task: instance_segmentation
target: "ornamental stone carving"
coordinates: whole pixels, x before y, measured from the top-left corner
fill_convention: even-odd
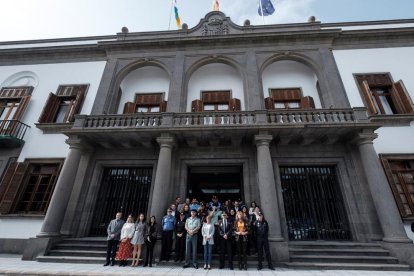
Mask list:
[[[229,34],[229,27],[227,23],[223,20],[221,16],[213,16],[209,18],[208,22],[205,23],[202,30],[202,36],[208,36],[225,35]]]

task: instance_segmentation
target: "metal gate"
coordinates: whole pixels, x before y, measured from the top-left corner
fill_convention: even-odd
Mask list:
[[[153,168],[136,168],[130,167],[128,168],[108,168],[104,169],[103,177],[98,197],[93,219],[90,235],[95,236],[101,236],[106,235],[106,228],[110,220],[115,218],[115,214],[122,211],[124,218],[129,214],[136,216],[140,213],[146,214],[148,206]]]
[[[342,198],[337,179],[335,167],[331,166],[327,167],[314,167],[309,166],[305,167],[280,167],[282,189],[285,208],[289,240],[350,240],[351,236]]]

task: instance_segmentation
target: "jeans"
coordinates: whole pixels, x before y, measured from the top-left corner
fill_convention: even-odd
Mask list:
[[[185,264],[188,265],[190,264],[190,259],[192,255],[192,263],[195,267],[197,264],[197,239],[198,235],[196,234],[194,234],[191,236],[187,234],[186,241],[186,257]]]
[[[212,256],[213,244],[211,244],[207,241],[205,245],[204,246],[204,264],[211,265]]]

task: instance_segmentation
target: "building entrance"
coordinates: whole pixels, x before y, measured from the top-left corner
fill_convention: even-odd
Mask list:
[[[336,170],[332,165],[328,167],[281,167],[280,171],[283,194],[289,238],[291,240],[350,240],[351,236],[348,222],[342,198],[337,179]]]
[[[188,171],[188,176],[187,195],[190,199],[195,198],[200,202],[211,202],[213,195],[216,195],[221,203],[228,199],[235,200],[243,199],[242,182],[242,166],[213,166],[203,167],[191,167]]]
[[[93,218],[90,234],[92,236],[104,236],[108,234],[106,228],[110,220],[114,219],[116,212],[122,212],[124,217],[125,217],[129,214],[136,216],[140,213],[146,214],[148,206],[152,175],[152,168],[138,168],[130,167],[128,168],[105,168],[104,171],[100,189],[98,196]]]

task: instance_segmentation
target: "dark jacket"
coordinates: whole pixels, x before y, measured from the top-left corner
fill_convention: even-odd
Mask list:
[[[265,220],[262,221],[256,220],[253,224],[255,236],[259,239],[265,239],[268,237],[269,227],[267,221]]]
[[[234,230],[234,226],[232,221],[228,219],[227,220],[227,225],[225,230],[224,228],[224,224],[223,220],[220,220],[218,224],[218,228],[220,237],[224,237],[222,236],[227,235],[229,237],[233,236]]]
[[[151,226],[152,225],[148,224],[147,223],[146,232],[145,238],[148,243],[148,237],[149,237],[151,242],[156,242],[157,236],[157,225],[155,224]]]
[[[176,222],[175,229],[175,233],[178,234],[186,233],[185,226],[185,218],[183,221],[179,220]]]

